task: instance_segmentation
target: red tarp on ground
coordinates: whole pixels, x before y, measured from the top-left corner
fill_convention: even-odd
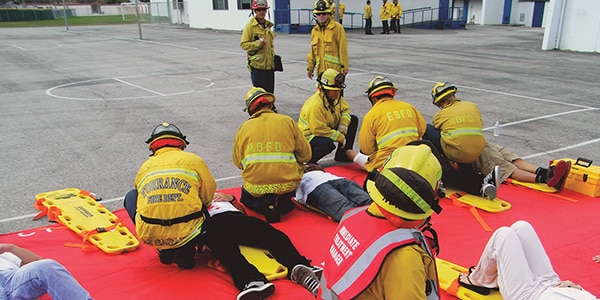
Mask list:
[[[233,285],[229,274],[204,267],[208,254],[197,255],[198,266],[191,270],[182,270],[174,265],[168,266],[160,264],[155,250],[144,245],[130,253],[108,255],[99,250],[88,252],[76,247],[66,247],[64,243],[77,243],[81,241],[77,235],[64,227],[55,225],[47,226],[8,234],[0,235],[0,242],[18,244],[46,257],[55,259],[66,266],[95,299],[113,299],[117,298],[136,299],[234,299],[238,292]],[[532,224],[538,233],[553,263],[555,269],[562,279],[569,279],[581,285],[595,295],[600,295],[600,265],[591,261],[592,256],[600,253],[600,222],[596,215],[600,207],[600,198],[592,198],[569,191],[563,191],[558,195],[546,194],[521,187],[503,184],[499,192],[499,197],[511,203],[512,207],[509,211],[498,213],[479,212],[480,216],[493,230],[501,226],[509,225],[518,220],[526,220]],[[468,208],[453,205],[450,200],[442,200],[443,213],[433,216],[433,224],[438,233],[441,246],[440,258],[465,266],[475,265],[491,232],[486,232],[471,214]],[[313,264],[320,264],[327,253],[337,224],[315,213],[296,210],[282,217],[282,222],[273,225],[286,233],[302,254],[313,260]],[[288,280],[275,280],[276,290],[271,299],[314,299],[306,290]],[[363,183],[365,174],[352,165],[328,167],[329,172]],[[134,233],[134,228],[123,209],[115,212]],[[234,194],[239,198],[239,187],[222,191]],[[442,291],[442,299],[453,299]]]

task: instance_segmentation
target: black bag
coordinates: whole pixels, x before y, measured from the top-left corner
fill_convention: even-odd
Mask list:
[[[281,59],[281,56],[277,55],[274,55],[274,62],[275,66],[274,71],[278,72],[282,72],[283,71],[283,67]]]

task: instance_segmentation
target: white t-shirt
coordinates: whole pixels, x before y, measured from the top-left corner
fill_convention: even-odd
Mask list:
[[[6,252],[1,254],[0,255],[0,269],[16,269],[20,267],[22,260],[11,252]]]
[[[234,205],[229,202],[225,201],[213,201],[209,207],[207,208],[208,212],[211,217],[217,214],[223,213],[225,212],[232,211],[239,212],[239,211]]]
[[[298,202],[305,204],[310,193],[317,187],[321,184],[328,181],[340,179],[341,177],[322,171],[311,171],[303,174],[302,178],[296,189],[295,198]]]

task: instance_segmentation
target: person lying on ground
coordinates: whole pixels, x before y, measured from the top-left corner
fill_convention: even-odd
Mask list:
[[[310,261],[299,253],[286,234],[276,229],[268,223],[260,219],[246,215],[240,204],[236,202],[233,195],[221,193],[215,193],[211,204],[208,208],[209,218],[204,224],[199,246],[203,249],[205,245],[229,272],[233,279],[234,284],[240,291],[236,300],[263,299],[272,295],[276,287],[253,265],[247,261],[240,251],[239,246],[241,245],[268,250],[274,258],[288,269],[288,278],[292,281],[299,284],[316,296],[322,271],[321,267],[311,266]]]
[[[296,190],[296,194],[295,198],[298,202],[312,206],[322,211],[331,217],[334,221],[339,222],[346,211],[353,208],[367,205],[373,202],[367,192],[362,189],[358,184],[351,180],[326,172],[320,165],[307,163],[305,172]]]
[[[561,280],[553,268],[549,258],[537,234],[531,225],[525,221],[517,221],[509,227],[504,226],[497,229],[492,235],[484,249],[479,261],[476,267],[471,267],[468,274],[460,274],[458,279],[459,285],[484,295],[489,294],[492,289],[498,289],[504,300],[518,300],[576,299],[580,300],[597,299],[593,295],[586,291],[580,286],[568,280]]]
[[[56,261],[52,259],[44,259],[37,254],[27,249],[8,243],[0,243],[0,299],[36,299],[48,293],[52,299],[79,300],[92,299],[88,291],[83,288],[66,268]]]

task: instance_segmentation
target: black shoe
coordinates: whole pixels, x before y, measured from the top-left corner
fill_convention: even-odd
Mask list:
[[[239,293],[236,299],[239,300],[257,300],[264,299],[272,295],[273,295],[275,288],[274,284],[269,282],[265,283],[261,281],[252,281],[246,285],[243,291]]]
[[[166,249],[168,250],[158,250],[159,259],[162,264],[168,265],[174,263],[175,251],[171,249]]]
[[[382,32],[379,34],[386,34],[386,32]]]
[[[280,221],[281,217],[279,212],[277,209],[277,195],[273,194],[268,194],[264,196],[265,206],[265,213],[264,211],[265,218],[268,223],[276,223]]]

